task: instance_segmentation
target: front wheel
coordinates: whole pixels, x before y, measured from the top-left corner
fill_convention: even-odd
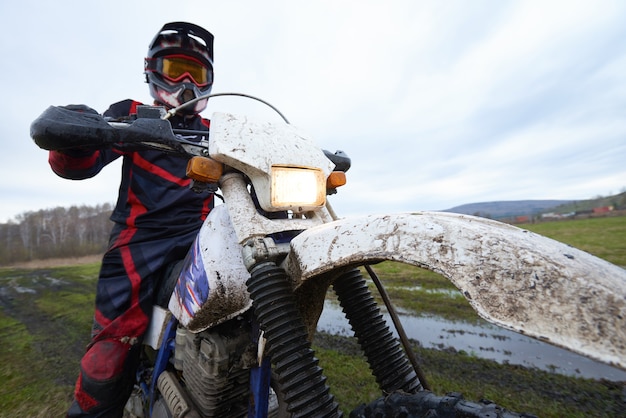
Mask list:
[[[511,412],[489,401],[472,402],[465,400],[460,393],[451,393],[444,396],[437,396],[429,391],[421,391],[414,394],[409,394],[398,392],[377,399],[367,404],[363,404],[350,413],[349,418],[390,418],[394,417],[413,418],[433,417],[442,418],[537,418],[535,415]]]

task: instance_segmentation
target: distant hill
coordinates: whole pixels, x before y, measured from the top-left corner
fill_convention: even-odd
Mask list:
[[[599,207],[611,206],[615,209],[626,209],[626,191],[618,194],[604,197],[600,196],[592,199],[582,200],[536,200],[502,201],[473,203],[457,206],[443,211],[479,216],[494,219],[498,219],[513,218],[519,216],[531,216],[551,212],[562,214],[588,210]]]
[[[611,206],[615,209],[626,209],[626,191],[615,195],[604,197],[599,197],[592,199],[575,201],[558,206],[552,209],[556,213],[564,213],[588,210],[599,207]]]
[[[506,201],[484,202],[466,204],[443,210],[446,212],[452,212],[462,214],[472,215],[495,219],[509,218],[526,215],[530,216],[550,211],[559,206],[573,203],[573,200],[521,200],[519,201]]]

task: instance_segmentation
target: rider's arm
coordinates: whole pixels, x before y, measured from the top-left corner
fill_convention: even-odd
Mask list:
[[[61,151],[50,151],[49,156],[49,163],[53,171],[61,177],[76,180],[91,178],[100,172],[102,168],[120,156],[120,152],[110,149],[93,150],[75,149],[69,149]],[[110,106],[104,114],[104,116],[112,118],[126,118],[136,113],[136,106],[142,103],[131,100],[124,100]],[[78,112],[97,113],[96,111],[84,105],[70,105],[65,107]]]
[[[110,149],[104,150],[78,150],[50,151],[49,156],[49,163],[53,171],[61,177],[76,180],[91,178],[100,172],[103,167],[120,156],[121,154]]]

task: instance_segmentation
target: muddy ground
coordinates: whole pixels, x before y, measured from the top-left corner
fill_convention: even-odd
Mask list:
[[[31,269],[52,268],[64,266],[72,266],[84,264],[88,264],[100,262],[103,257],[100,255],[91,255],[72,258],[56,258],[27,261],[28,262],[21,262],[6,266],[0,266],[0,269]]]
[[[49,270],[44,266],[55,267],[69,265],[59,260],[54,260],[44,263],[38,262],[26,264],[16,268],[16,274],[0,278],[0,312],[23,325],[31,339],[32,348],[45,375],[59,385],[73,385],[77,375],[79,358],[81,358],[89,339],[89,326],[84,322],[81,330],[76,330],[76,319],[73,315],[75,310],[71,309],[66,312],[55,312],[44,308],[40,302],[42,297],[47,294],[58,294],[58,303],[62,304],[64,298],[77,292],[90,296],[94,293],[92,283],[80,284],[73,281],[65,281],[48,275]]]

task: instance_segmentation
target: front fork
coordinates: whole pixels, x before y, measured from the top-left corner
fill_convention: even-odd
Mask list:
[[[249,240],[244,246],[244,260],[251,276],[246,284],[252,300],[256,318],[266,341],[266,354],[274,365],[274,376],[290,413],[294,416],[338,417],[343,416],[329,390],[308,339],[308,334],[285,270],[277,266],[277,260],[288,251],[288,244],[275,244],[271,238]],[[364,353],[382,391],[388,393],[399,390],[412,394],[422,389],[416,374],[386,324],[375,301],[358,269],[351,269],[336,277],[333,287]],[[267,373],[259,371],[252,374],[252,379],[267,379]],[[266,387],[262,381],[252,384],[254,393],[254,387]],[[264,398],[255,399],[254,404],[265,404]]]
[[[248,289],[252,299],[256,318],[266,340],[266,353],[274,366],[274,373],[278,387],[287,405],[287,410],[296,417],[304,416],[335,417],[341,416],[334,398],[330,393],[324,376],[308,340],[308,332],[297,308],[294,295],[288,282],[286,272],[271,262],[264,262],[252,269],[250,278],[247,283]]]
[[[406,393],[414,393],[423,389],[416,371],[411,365],[406,354],[401,350],[400,345],[389,329],[363,277],[358,269],[354,268],[343,273],[334,281],[333,288],[355,335],[366,357],[373,375],[382,391],[388,393],[400,390]]]

